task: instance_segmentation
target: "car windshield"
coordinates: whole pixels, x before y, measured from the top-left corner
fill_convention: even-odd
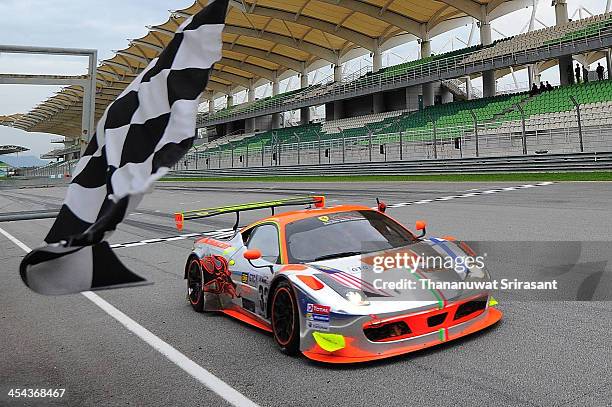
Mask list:
[[[286,225],[286,236],[288,256],[291,263],[303,263],[340,257],[406,246],[414,242],[416,238],[396,222],[376,211],[369,210],[334,213],[316,217],[308,218],[293,222]]]

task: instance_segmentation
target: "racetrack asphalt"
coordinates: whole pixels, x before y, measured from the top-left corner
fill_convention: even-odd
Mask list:
[[[288,357],[278,351],[271,336],[222,315],[194,313],[185,299],[184,262],[193,243],[187,239],[116,250],[127,266],[155,284],[149,286],[97,292],[105,300],[257,404],[275,406],[354,406],[358,405],[421,406],[609,406],[612,399],[612,347],[609,336],[612,330],[611,301],[501,301],[504,320],[487,331],[422,351],[372,363],[344,366],[318,364],[303,357]],[[29,291],[18,277],[18,265],[25,252],[0,234],[0,405],[212,405],[225,405],[223,400],[82,296],[44,297]],[[556,184],[388,209],[391,215],[411,228],[417,218],[428,220],[428,235],[452,235],[468,240],[609,241],[612,228],[612,183],[585,182]],[[372,206],[378,196],[390,204],[430,199],[514,186],[522,183],[244,183],[160,183],[112,237],[111,244],[177,235],[171,215],[174,211],[265,200],[315,193],[327,195],[328,204],[357,203]],[[0,190],[0,212],[9,212],[58,208],[66,192],[65,187]],[[40,244],[53,220],[3,222],[0,227],[33,249]],[[12,399],[6,395],[11,388],[66,388],[63,399]],[[230,216],[187,223],[184,233],[231,227],[234,219]],[[265,212],[243,214],[243,223],[255,220]],[[603,278],[610,279],[609,264]],[[599,287],[610,287],[607,279]]]

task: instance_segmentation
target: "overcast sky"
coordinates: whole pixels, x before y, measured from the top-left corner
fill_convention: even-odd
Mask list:
[[[181,9],[192,4],[193,0],[107,0],[103,2],[90,0],[0,0],[0,15],[2,19],[0,26],[0,43],[15,45],[36,45],[62,47],[96,48],[100,60],[113,56],[113,50],[127,47],[127,38],[139,38],[148,32],[144,25],[154,25],[167,21],[169,10]],[[63,74],[83,74],[87,68],[82,58],[48,57],[0,54],[0,73]],[[59,87],[11,85],[0,85],[0,114],[25,113],[59,89]],[[37,156],[53,149],[50,140],[59,137],[39,134],[29,134],[18,130],[0,126],[0,144],[16,144],[26,146]],[[531,9],[525,9],[493,21],[493,28],[506,35],[512,35],[518,33],[530,17]],[[461,40],[466,41],[470,27],[464,27],[432,40],[433,51],[439,53],[462,47]],[[415,42],[395,49],[384,57],[384,63],[392,65],[400,63],[405,59],[416,59],[418,50]],[[570,18],[580,6],[595,14],[604,12],[606,0],[568,0]],[[554,12],[549,0],[541,0],[537,12],[538,18],[547,25],[554,25]],[[350,68],[357,69],[360,61],[355,61]],[[261,87],[260,94],[270,90]],[[493,33],[494,40],[501,34]],[[543,27],[537,23],[536,28]]]

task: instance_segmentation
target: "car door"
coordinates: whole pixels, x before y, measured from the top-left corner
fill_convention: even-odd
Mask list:
[[[243,307],[248,310],[254,309],[253,312],[265,317],[266,313],[267,300],[272,273],[268,265],[278,264],[280,261],[280,250],[279,231],[277,225],[273,223],[263,223],[244,233],[249,235],[246,240],[246,245],[247,249],[258,249],[262,254],[262,258],[253,262],[256,266],[265,266],[260,268],[252,267],[248,273],[243,273],[241,283],[250,286],[244,291],[251,292],[250,287],[253,295],[249,295],[246,302],[243,299]]]

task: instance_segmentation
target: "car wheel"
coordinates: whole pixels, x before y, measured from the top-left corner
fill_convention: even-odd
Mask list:
[[[193,259],[189,264],[187,276],[187,296],[190,303],[194,310],[198,312],[203,312],[204,302],[204,296],[202,286],[202,277],[203,275],[201,266],[198,259]]]
[[[289,355],[294,355],[299,352],[300,334],[300,328],[299,313],[297,303],[293,289],[288,282],[283,281],[276,287],[272,296],[271,313],[272,329],[275,340],[283,352]]]

